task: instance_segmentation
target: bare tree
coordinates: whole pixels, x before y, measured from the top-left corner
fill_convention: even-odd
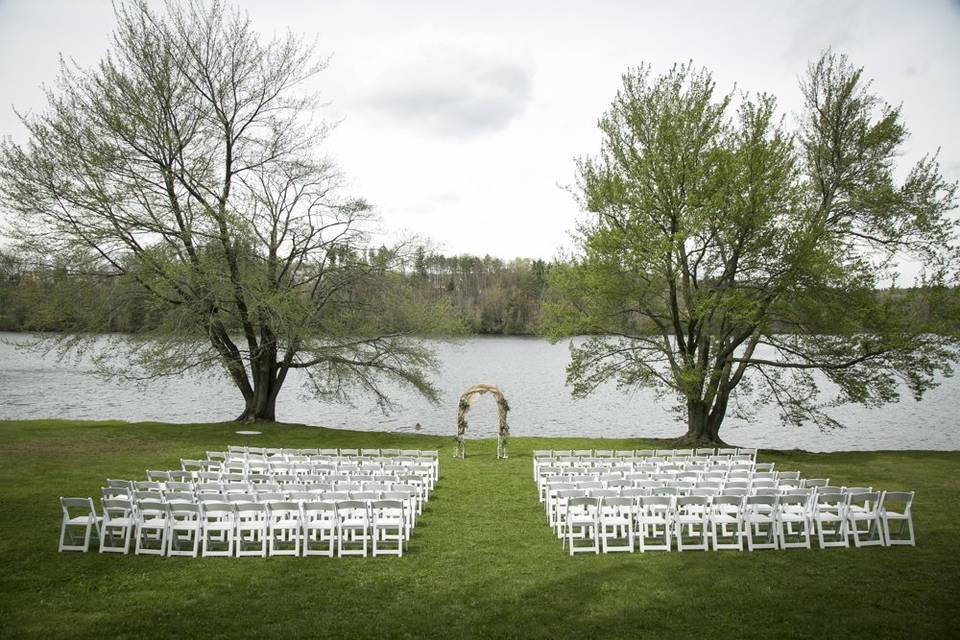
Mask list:
[[[342,400],[351,388],[371,392],[382,404],[389,401],[381,383],[390,379],[434,399],[436,392],[426,376],[435,363],[412,334],[437,329],[440,316],[390,294],[396,287],[375,291],[390,274],[390,261],[371,264],[363,258],[372,214],[364,200],[346,197],[338,167],[317,152],[330,128],[314,116],[319,101],[308,85],[327,64],[302,37],[291,34],[265,41],[245,16],[216,1],[169,2],[158,12],[141,0],[116,5],[117,26],[109,53],[95,68],[85,69],[64,61],[57,86],[47,91],[48,109],[40,115],[20,115],[31,136],[26,146],[4,143],[0,157],[0,195],[16,216],[9,232],[24,250],[85,262],[107,274],[134,280],[149,294],[153,312],[162,315],[161,328],[140,340],[118,342],[130,365],[108,372],[127,377],[173,375],[189,369],[223,368],[245,399],[241,420],[274,420],[277,397],[291,369],[307,369],[311,389],[320,396]]]

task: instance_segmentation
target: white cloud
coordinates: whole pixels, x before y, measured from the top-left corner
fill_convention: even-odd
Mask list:
[[[470,137],[502,130],[525,111],[533,93],[533,73],[530,65],[517,56],[512,55],[494,40],[472,37],[455,37],[432,30],[422,30],[386,48],[389,54],[383,56],[371,80],[355,101],[358,106],[378,113],[401,125],[443,136]]]

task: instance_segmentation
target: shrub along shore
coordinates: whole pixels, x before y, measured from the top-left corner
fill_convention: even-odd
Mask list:
[[[509,460],[495,460],[496,440],[469,441],[466,461],[453,460],[454,438],[327,429],[300,425],[258,424],[259,436],[236,436],[237,423],[175,424],[44,420],[0,422],[0,637],[258,637],[269,635],[359,637],[771,637],[932,637],[953,635],[960,624],[954,589],[960,582],[960,555],[956,551],[956,507],[960,493],[960,452],[863,452],[819,453],[761,451],[757,460],[775,462],[778,469],[800,470],[803,477],[830,477],[831,483],[915,491],[916,547],[738,552],[686,552],[566,556],[546,524],[531,475],[531,450],[595,448],[624,449],[656,447],[651,441],[573,438],[512,438]],[[106,477],[142,479],[146,468],[177,468],[180,458],[193,458],[230,444],[273,447],[380,447],[440,449],[440,478],[403,558],[157,558],[56,552],[60,513],[57,496],[98,496]]]

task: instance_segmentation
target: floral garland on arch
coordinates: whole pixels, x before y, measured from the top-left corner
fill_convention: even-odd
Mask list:
[[[470,387],[462,393],[458,404],[457,425],[457,442],[455,458],[461,459],[465,458],[464,438],[467,427],[467,422],[465,416],[478,397],[489,393],[494,397],[497,403],[499,420],[497,459],[508,458],[506,449],[509,432],[507,417],[510,407],[501,390],[491,385],[478,384]]]

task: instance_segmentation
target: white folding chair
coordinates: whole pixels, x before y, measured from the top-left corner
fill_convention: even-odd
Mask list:
[[[169,514],[168,507],[165,503],[147,500],[138,503],[135,513],[135,555],[157,555],[162,556],[166,553]],[[159,547],[153,547],[149,544],[155,541],[159,543]]]
[[[267,551],[268,526],[267,517],[267,506],[262,503],[243,502],[235,504],[235,552],[237,557],[252,556],[266,557]]]
[[[750,552],[756,549],[776,549],[778,545],[778,539],[776,534],[777,524],[777,511],[778,496],[749,495],[744,501],[743,518],[743,532],[747,540],[747,547]]]
[[[58,551],[78,551],[87,552],[92,534],[96,533],[98,541],[101,535],[100,528],[101,517],[97,515],[92,498],[68,498],[60,497],[60,503],[62,511],[62,523]],[[79,533],[78,529],[83,529],[83,534]],[[69,537],[69,544],[66,542]]]
[[[887,546],[907,545],[915,546],[914,528],[912,521],[912,504],[915,493],[911,492],[883,492],[878,509],[882,526],[884,541]],[[890,527],[891,520],[899,523],[895,538]],[[904,526],[906,526],[908,535],[904,538]]]
[[[562,539],[566,533],[565,521],[567,513],[567,507],[569,499],[580,497],[586,497],[586,491],[579,489],[564,489],[556,491],[552,498],[553,518],[553,523],[557,537]]]
[[[235,505],[221,501],[202,502],[201,555],[205,557],[211,556],[231,557],[234,553],[234,549],[236,522],[236,512]],[[221,546],[225,548],[216,548]]]
[[[185,503],[168,504],[168,527],[167,556],[180,556],[197,557],[200,545],[200,540],[202,536],[202,508],[199,504]]]
[[[634,552],[635,511],[636,500],[630,497],[608,497],[601,500],[599,508],[599,533],[602,553],[607,553],[614,551]],[[620,544],[615,543],[619,540]]]
[[[121,499],[102,499],[102,506],[103,517],[100,535],[99,553],[115,552],[128,554],[135,523],[134,518],[134,509],[132,501]]]
[[[810,493],[782,494],[778,500],[777,519],[777,531],[781,549],[794,548],[811,548],[810,499]]]
[[[299,556],[302,525],[302,521],[300,505],[295,502],[276,501],[268,503],[267,555],[272,556],[288,555],[293,556]]]
[[[712,545],[715,550],[728,549],[743,550],[743,503],[744,497],[740,495],[723,494],[713,497],[711,502],[710,523]],[[730,527],[733,527],[733,533],[730,532]]]
[[[338,558],[347,555],[357,555],[366,557],[368,553],[368,543],[370,539],[370,524],[368,507],[366,502],[353,500],[346,500],[337,503],[338,522],[337,526],[338,536]],[[359,549],[354,545],[359,545]]]
[[[591,497],[572,497],[567,500],[565,520],[565,539],[569,547],[570,556],[580,552],[587,552],[600,553],[598,530],[598,514],[600,498]],[[575,541],[588,541],[586,545],[577,545]]]
[[[658,550],[671,551],[671,527],[673,520],[673,497],[664,495],[662,496],[655,495],[639,497],[640,507],[640,514],[637,523],[637,538],[639,542],[639,548],[641,552]],[[656,540],[663,541],[658,544]]]
[[[336,503],[330,502],[311,502],[307,501],[302,504],[303,544],[303,556],[320,555],[331,557],[335,556],[335,549],[338,536],[337,524],[338,520]],[[311,543],[318,543],[321,548],[314,548]],[[327,543],[327,548],[323,548],[324,543]]]
[[[376,500],[371,503],[373,544],[372,543],[372,553],[374,557],[381,555],[396,555],[402,558],[406,534],[406,526],[404,520],[404,503],[399,500]],[[395,547],[390,546],[390,543],[395,543]]]
[[[690,495],[676,497],[673,521],[673,530],[676,540],[678,551],[691,550],[708,550],[708,530],[709,514],[707,497]]]
[[[878,490],[869,492],[856,492],[847,494],[847,505],[846,509],[848,532],[852,535],[855,547],[870,546],[883,546],[884,542],[882,522],[880,516],[880,504],[881,494]]]
[[[816,501],[813,513],[813,521],[817,531],[818,540],[820,548],[837,547],[849,547],[846,510],[847,498],[843,493],[818,493],[816,495]]]

